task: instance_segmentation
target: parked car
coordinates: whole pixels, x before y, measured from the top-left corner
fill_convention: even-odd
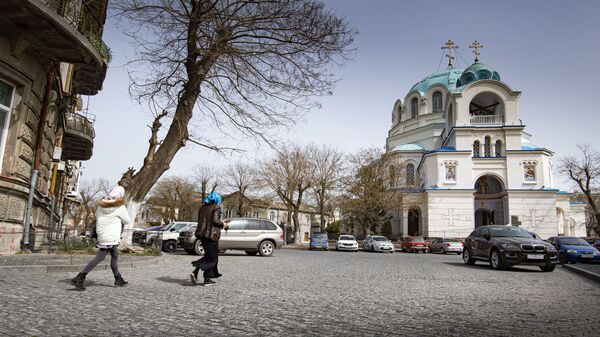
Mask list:
[[[249,255],[271,256],[276,248],[280,248],[284,243],[284,236],[282,228],[277,225],[273,222],[267,219],[251,218],[232,218],[224,220],[229,228],[221,230],[221,238],[219,242],[219,251],[223,252],[230,249],[235,250],[243,250]],[[184,232],[179,235],[178,245],[190,254],[204,255],[204,252],[200,240],[195,239],[194,232]]]
[[[337,240],[335,245],[335,249],[339,251],[342,250],[352,251],[357,252],[358,250],[358,243],[353,235],[340,235]]]
[[[328,250],[328,237],[326,233],[313,233],[310,238],[309,246],[309,250],[311,250],[321,248],[325,250]]]
[[[557,262],[557,251],[550,243],[534,238],[529,232],[522,228],[512,226],[494,225],[489,226],[483,226],[476,229],[466,238],[463,253],[463,260],[465,264],[470,265],[474,264],[478,260],[488,261],[493,269],[504,269],[511,266],[522,264],[539,266],[542,271],[547,272],[553,271]]]
[[[463,243],[457,239],[453,238],[437,238],[432,240],[429,246],[431,252],[439,252],[445,254],[449,253],[453,253],[462,254],[463,250]]]
[[[548,242],[554,246],[558,252],[558,261],[563,264],[569,262],[573,263],[585,261],[600,261],[600,252],[584,239],[578,237],[566,236],[559,237],[552,237],[548,239]]]
[[[422,252],[427,253],[430,251],[429,244],[425,241],[423,237],[407,237],[402,240],[402,242],[401,247],[403,251],[410,252],[408,253],[413,253]]]
[[[363,251],[383,252],[387,252],[394,253],[394,247],[392,243],[389,239],[384,236],[371,236],[363,240]]]
[[[183,232],[187,232],[189,231],[194,232],[197,225],[197,222],[189,222],[175,221],[166,226],[164,229],[158,231],[156,238],[160,240],[161,245],[161,249],[166,252],[174,252],[177,248],[177,242],[179,235]]]
[[[596,238],[592,237],[593,238],[586,238],[586,241],[592,245],[594,247],[600,251],[600,238]]]
[[[141,229],[136,231],[134,230],[132,234],[132,241],[135,243],[141,244],[142,245],[147,244],[148,240],[147,239],[147,234],[150,232],[155,232],[161,229],[163,227],[161,226],[152,226],[154,227],[150,227],[143,229]]]

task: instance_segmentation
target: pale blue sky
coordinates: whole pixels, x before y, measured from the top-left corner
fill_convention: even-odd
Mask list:
[[[557,157],[574,152],[578,143],[590,143],[600,148],[600,109],[598,104],[600,71],[600,54],[599,1],[371,1],[327,0],[328,4],[359,29],[355,44],[357,51],[355,58],[338,71],[343,78],[332,96],[321,99],[322,109],[312,111],[290,132],[282,132],[282,138],[301,143],[314,142],[333,145],[346,152],[368,147],[383,147],[391,122],[391,110],[396,99],[403,98],[412,85],[437,70],[441,55],[440,46],[450,38],[459,45],[459,53],[471,64],[473,57],[468,45],[478,39],[484,46],[479,60],[497,69],[506,84],[522,92],[520,100],[520,114],[528,132],[533,135],[532,143],[555,151]],[[116,182],[127,167],[140,168],[147,148],[148,130],[152,117],[129,98],[127,69],[123,65],[133,51],[122,34],[115,26],[114,20],[108,20],[103,38],[113,51],[113,60],[109,67],[103,90],[90,100],[90,111],[97,116],[94,156],[84,164],[84,179],[102,177]],[[189,174],[191,166],[233,160],[257,160],[270,151],[264,146],[257,152],[254,142],[241,138],[234,142],[247,149],[247,155],[221,158],[191,143],[179,152],[167,174]],[[465,61],[459,57],[459,67],[466,67]],[[559,187],[569,187],[562,182]]]

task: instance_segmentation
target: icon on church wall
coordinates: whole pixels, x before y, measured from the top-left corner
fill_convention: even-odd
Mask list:
[[[535,167],[532,165],[528,165],[524,167],[525,172],[524,173],[524,180],[527,181],[531,182],[536,181],[535,172]]]
[[[446,175],[445,177],[447,181],[456,181],[456,168],[453,166],[447,166],[446,169]]]

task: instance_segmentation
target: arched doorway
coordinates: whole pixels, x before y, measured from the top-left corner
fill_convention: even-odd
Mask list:
[[[508,223],[508,195],[500,179],[492,175],[484,175],[477,179],[475,183],[474,201],[475,219],[475,228],[487,225],[504,225]]]
[[[411,208],[408,212],[408,236],[419,236],[421,235],[420,230],[420,210],[417,208]]]

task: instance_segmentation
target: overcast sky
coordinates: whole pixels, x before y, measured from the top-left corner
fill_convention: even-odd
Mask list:
[[[600,31],[598,19],[600,1],[389,1],[327,0],[327,4],[340,15],[346,17],[359,31],[355,44],[357,51],[354,59],[338,71],[342,78],[332,96],[321,99],[322,108],[311,112],[291,131],[282,130],[282,138],[299,143],[314,142],[333,145],[346,152],[353,152],[361,148],[385,146],[385,139],[391,124],[391,110],[395,101],[404,97],[412,85],[438,69],[442,53],[439,47],[450,38],[459,45],[458,66],[465,67],[473,61],[473,54],[468,47],[475,39],[482,43],[480,62],[491,65],[514,90],[522,91],[519,112],[528,132],[533,135],[532,143],[554,151],[556,157],[575,152],[577,143],[590,143],[600,148],[600,106],[598,102],[600,73]],[[132,55],[134,50],[110,18],[105,26],[104,39],[111,49],[113,56],[102,91],[89,100],[90,112],[96,115],[94,153],[93,158],[84,163],[84,179],[104,177],[115,183],[129,166],[139,169],[146,153],[152,116],[129,98],[127,67],[123,65]],[[224,163],[235,160],[256,161],[270,153],[266,145],[257,150],[254,142],[240,137],[231,141],[246,150],[245,154],[221,157],[190,143],[178,153],[167,174],[188,175],[192,166],[199,164]],[[558,187],[565,188],[570,186],[562,182]]]

